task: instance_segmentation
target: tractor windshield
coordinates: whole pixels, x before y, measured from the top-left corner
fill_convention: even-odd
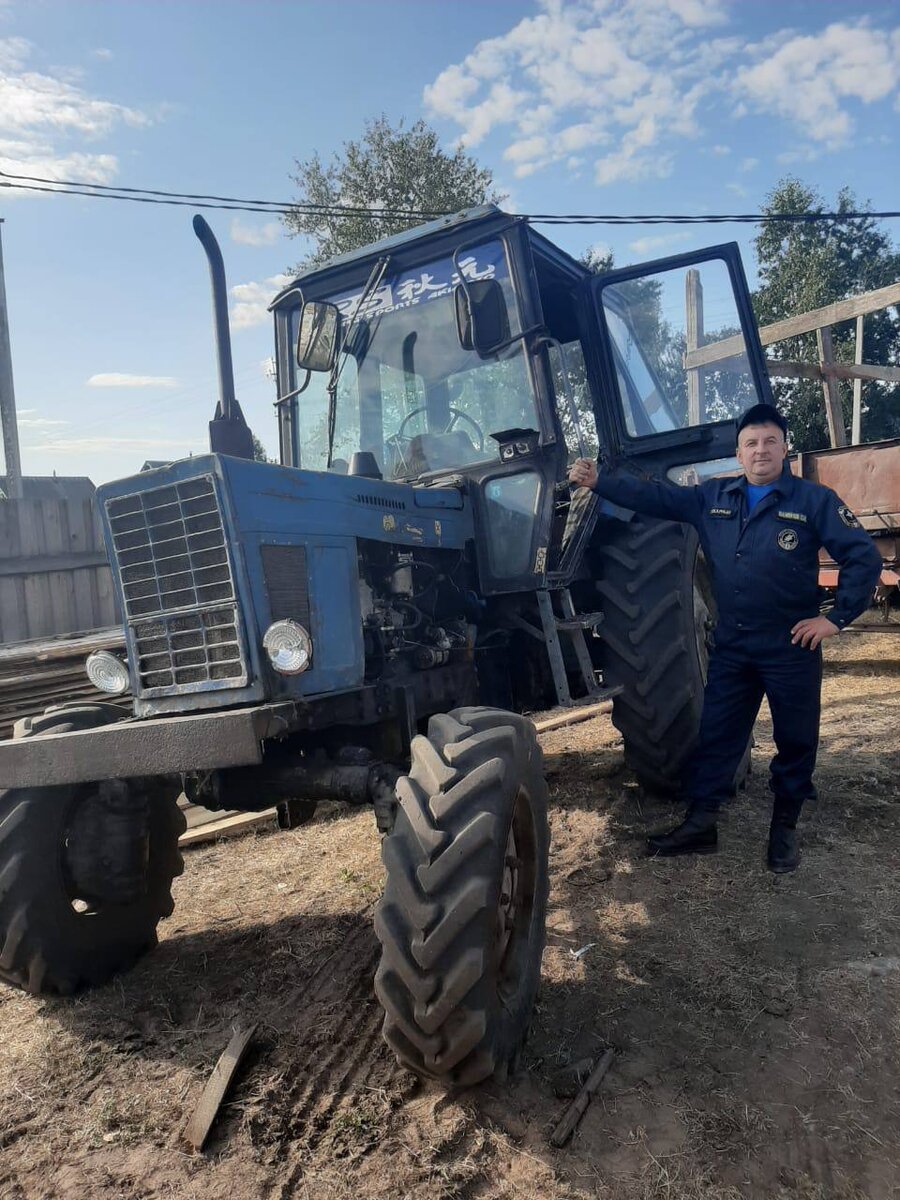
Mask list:
[[[354,451],[372,451],[386,479],[411,479],[427,472],[459,468],[498,458],[498,445],[489,435],[513,428],[539,428],[526,358],[520,340],[488,359],[459,346],[453,292],[461,271],[467,279],[494,279],[502,285],[512,338],[522,330],[504,245],[495,240],[460,253],[458,267],[451,258],[433,261],[410,270],[397,271],[391,264],[363,310],[358,312],[362,286],[330,297],[341,311],[346,329],[355,315],[339,372],[333,448],[333,470],[345,470]],[[326,470],[328,447],[327,376],[318,373],[295,402],[301,467]],[[292,319],[291,338],[296,340],[299,312]]]

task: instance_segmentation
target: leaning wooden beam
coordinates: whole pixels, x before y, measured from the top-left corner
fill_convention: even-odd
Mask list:
[[[555,1148],[561,1148],[573,1132],[588,1106],[593,1096],[612,1063],[614,1058],[614,1050],[610,1048],[606,1050],[579,1093],[566,1111],[563,1117],[551,1134],[550,1143]]]
[[[571,709],[559,715],[535,723],[535,730],[540,733],[587,720],[612,711],[612,701],[607,700],[593,704]]]
[[[179,839],[179,846],[185,848],[244,833],[261,826],[275,827],[276,810],[271,808],[261,812],[243,812],[187,830]]]
[[[194,1152],[201,1152],[229,1087],[247,1051],[256,1030],[256,1024],[236,1029],[230,1042],[219,1059],[194,1111],[183,1132],[183,1139]]]
[[[854,319],[862,315],[900,304],[900,282],[890,286],[852,297],[842,301],[761,327],[759,333],[761,343],[765,346],[800,334],[813,332],[823,327]],[[689,370],[744,353],[744,340],[741,334],[713,343],[685,355],[684,366]]]
[[[853,397],[851,431],[851,444],[858,445],[861,441],[862,387],[862,377],[856,374],[853,378]],[[855,365],[858,367],[863,365],[864,324],[864,315],[858,315],[856,322],[855,349]],[[900,370],[897,375],[900,377]]]
[[[844,422],[838,381],[828,371],[834,360],[832,333],[830,325],[816,330],[817,347],[823,374],[822,385],[830,443],[833,448],[847,446],[847,436]]]
[[[834,378],[859,381],[866,380],[875,380],[885,382],[900,382],[900,367],[861,363],[857,364],[834,362],[823,368],[820,364],[767,359],[768,374],[773,377],[800,378],[818,381],[830,376]]]

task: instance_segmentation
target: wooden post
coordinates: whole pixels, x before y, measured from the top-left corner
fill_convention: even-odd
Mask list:
[[[704,330],[703,301],[703,291],[698,269],[692,268],[686,272],[685,286],[686,338],[686,351],[688,356],[701,346]],[[687,426],[696,426],[701,424],[701,396],[703,387],[702,368],[688,368],[686,373],[687,391]]]
[[[834,361],[831,326],[825,325],[816,331],[819,360],[824,376],[822,385],[831,447],[843,447],[847,445],[847,440],[840,399],[840,388],[837,379],[826,370]]]
[[[16,415],[11,352],[2,253],[2,242],[0,242],[0,426],[2,430],[2,441],[6,466],[8,499],[15,500],[21,499],[23,495],[17,420]]]
[[[851,434],[851,445],[858,445],[861,441],[861,417],[862,379],[858,377],[853,380],[853,400]],[[855,354],[855,364],[860,366],[863,362],[864,318],[861,313],[857,318],[856,323]]]

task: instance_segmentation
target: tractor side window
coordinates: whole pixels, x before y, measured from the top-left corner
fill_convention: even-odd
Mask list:
[[[717,258],[632,280],[604,285],[601,294],[605,318],[610,336],[625,426],[630,437],[638,437],[736,418],[759,400],[746,351],[731,279],[725,261]]]
[[[532,471],[490,479],[484,486],[488,556],[491,572],[497,579],[512,579],[528,573],[531,568],[530,560],[533,532],[536,521],[540,494],[540,477]]]
[[[599,452],[599,442],[591,394],[588,383],[583,349],[580,340],[574,340],[564,344],[552,344],[548,351],[550,367],[553,377],[555,402],[558,416],[568,453],[568,460],[570,464],[583,453],[585,457],[596,458]]]

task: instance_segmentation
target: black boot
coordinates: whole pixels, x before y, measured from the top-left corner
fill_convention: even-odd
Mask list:
[[[669,833],[651,836],[647,841],[647,855],[652,856],[669,856],[714,853],[717,849],[717,813],[713,811],[696,810],[689,813],[685,821]]]
[[[796,870],[801,858],[796,827],[773,819],[770,829],[768,845],[768,867],[775,873],[788,873]]]

